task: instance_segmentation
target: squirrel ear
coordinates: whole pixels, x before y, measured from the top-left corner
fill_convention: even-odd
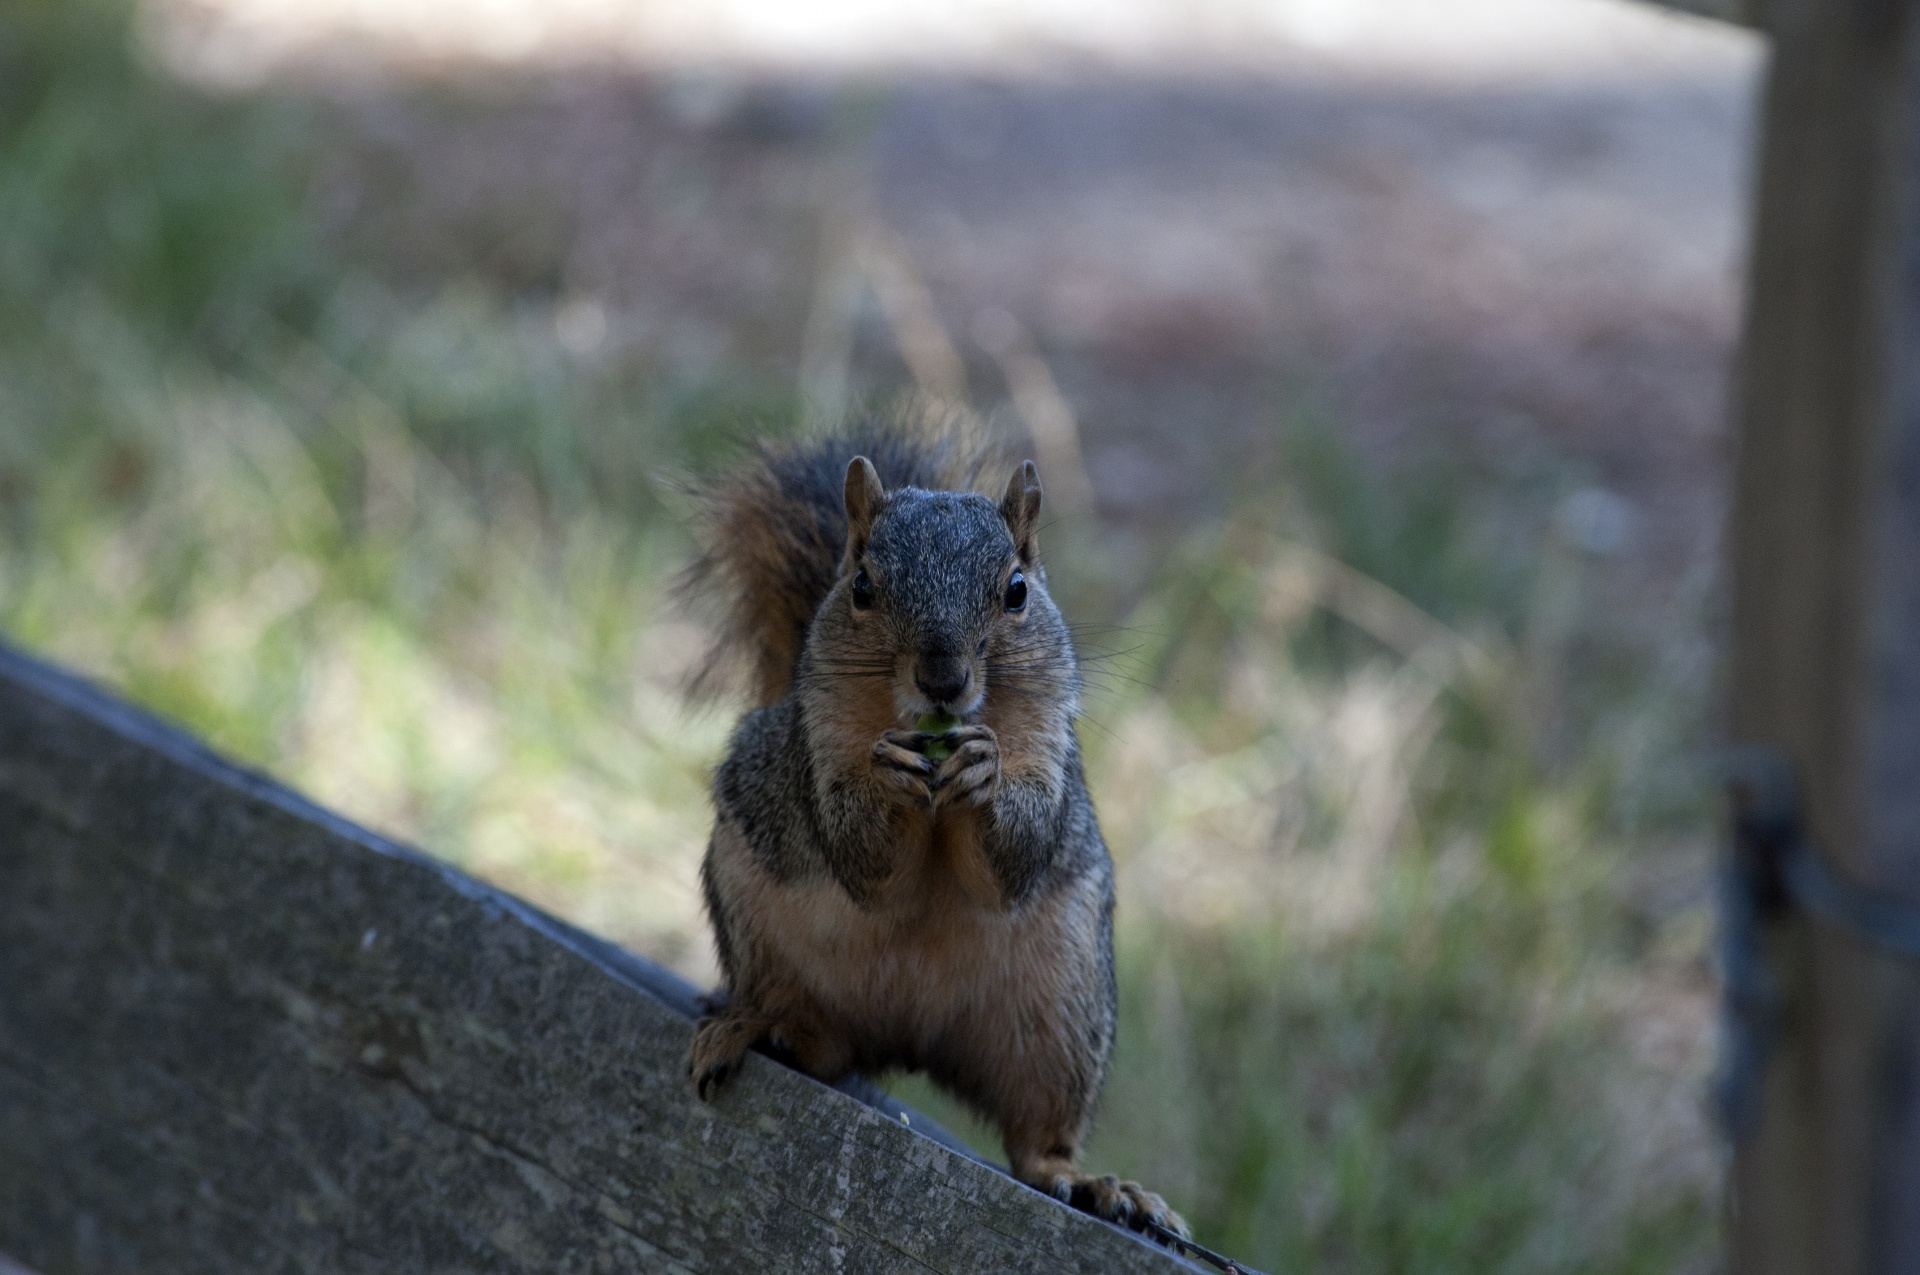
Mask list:
[[[875,468],[865,456],[856,456],[848,466],[845,482],[845,508],[848,525],[848,557],[856,556],[865,546],[874,520],[884,502],[885,492]]]
[[[1000,506],[1000,512],[1013,537],[1020,559],[1031,567],[1037,560],[1037,527],[1042,498],[1042,490],[1034,463],[1028,459],[1012,476]]]

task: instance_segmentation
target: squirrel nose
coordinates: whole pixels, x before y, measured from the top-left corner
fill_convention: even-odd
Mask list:
[[[971,675],[966,662],[955,655],[922,656],[914,675],[915,686],[930,700],[937,704],[948,704],[959,700],[967,690]]]

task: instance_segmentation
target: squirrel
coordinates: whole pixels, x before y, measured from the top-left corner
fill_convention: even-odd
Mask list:
[[[897,1069],[921,1071],[998,1128],[1015,1178],[1110,1222],[1189,1235],[1181,1217],[1139,1184],[1081,1172],[1078,1161],[1114,1043],[1113,868],[1085,782],[1075,728],[1080,680],[1069,630],[1049,592],[1036,536],[1043,491],[1031,460],[1016,468],[998,503],[974,491],[991,453],[959,429],[879,423],[816,442],[764,443],[706,491],[702,551],[683,579],[683,590],[724,610],[718,643],[696,686],[743,660],[751,669],[752,701],[711,784],[716,820],[701,870],[725,985],[695,1029],[686,1065],[699,1097],[708,1101],[754,1047],[769,1049],[825,1083]]]

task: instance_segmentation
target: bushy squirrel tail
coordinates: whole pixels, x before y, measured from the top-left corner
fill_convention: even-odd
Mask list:
[[[717,693],[744,676],[754,707],[775,703],[787,693],[811,622],[836,578],[847,535],[844,495],[846,469],[854,456],[866,455],[889,491],[905,485],[931,490],[973,490],[997,452],[967,418],[924,419],[904,417],[863,420],[827,437],[763,441],[700,491],[699,553],[677,586],[683,602],[715,619],[717,638],[689,688],[696,697]]]

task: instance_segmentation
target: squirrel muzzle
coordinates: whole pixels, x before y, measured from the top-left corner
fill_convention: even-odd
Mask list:
[[[922,651],[916,659],[912,675],[915,687],[935,709],[957,712],[971,698],[974,688],[973,672],[968,661],[960,654],[944,651]]]

